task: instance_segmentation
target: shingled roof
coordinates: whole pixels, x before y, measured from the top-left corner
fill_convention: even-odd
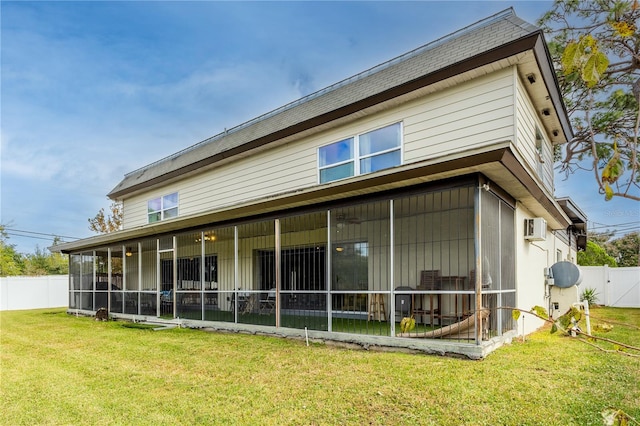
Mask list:
[[[237,155],[330,122],[411,92],[453,75],[511,56],[539,45],[543,37],[539,29],[517,17],[510,8],[416,49],[233,128],[128,174],[107,196],[116,199],[138,190],[172,179]],[[570,126],[561,119],[564,134],[570,134]],[[564,108],[557,93],[560,110],[559,114],[564,114]],[[557,91],[557,84],[553,78],[552,91]]]

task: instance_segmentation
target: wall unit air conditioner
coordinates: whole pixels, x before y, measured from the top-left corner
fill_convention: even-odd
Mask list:
[[[546,221],[542,218],[534,218],[530,219],[525,219],[524,238],[529,241],[542,241],[546,239],[546,233],[547,225]]]

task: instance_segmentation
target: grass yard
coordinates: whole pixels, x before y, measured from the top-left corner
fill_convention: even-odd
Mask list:
[[[124,327],[122,322],[97,322],[90,318],[69,316],[62,310],[9,311],[0,313],[0,425],[66,424],[181,425],[210,424],[306,424],[545,425],[602,425],[601,412],[610,407],[621,409],[640,421],[640,358],[601,352],[578,340],[542,331],[498,350],[481,362],[432,356],[344,349],[318,343],[307,347],[304,341],[230,333],[211,333],[189,329],[154,330]],[[640,326],[640,309],[595,308],[591,315]],[[606,336],[640,347],[640,329],[616,325]]]

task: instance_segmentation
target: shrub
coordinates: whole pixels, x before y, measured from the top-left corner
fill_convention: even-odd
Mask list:
[[[581,294],[580,299],[582,301],[586,301],[588,302],[590,306],[595,305],[598,299],[598,292],[593,288],[585,288]]]

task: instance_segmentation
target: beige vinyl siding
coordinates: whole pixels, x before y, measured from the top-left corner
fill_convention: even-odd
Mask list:
[[[181,198],[181,214],[187,215],[240,202],[251,199],[255,199],[276,193],[290,191],[298,188],[311,186],[316,183],[316,167],[315,150],[309,149],[299,151],[287,146],[265,152],[260,155],[242,160],[237,163],[229,163],[204,175],[196,176],[188,179],[181,186],[180,194]],[[208,179],[202,177],[207,175],[216,175]]]
[[[553,194],[553,148],[547,136],[544,128],[538,117],[538,113],[533,106],[520,80],[517,80],[517,92],[516,97],[517,107],[516,111],[517,135],[517,148],[531,172],[533,176],[538,178],[547,191]],[[536,148],[536,128],[539,129],[543,137],[542,152],[540,157]]]
[[[543,128],[540,129],[543,135],[543,148],[542,157],[543,161],[542,168],[542,177],[545,188],[552,194],[554,193],[554,173],[553,168],[554,164],[553,151],[553,147],[549,141]]]
[[[124,199],[125,229],[147,224],[147,200],[174,192],[179,192],[179,216],[196,214],[278,194],[307,188],[318,185],[317,148],[348,137],[398,122],[403,122],[403,145],[404,164],[437,158],[445,155],[491,145],[513,139],[514,128],[513,81],[511,68],[498,71],[452,88],[431,94],[382,112],[364,117],[344,125],[219,166],[170,184]]]
[[[419,105],[408,110],[408,115],[404,118],[405,129],[404,151],[406,163],[435,158],[457,151],[464,151],[490,145],[495,143],[513,139],[514,121],[513,86],[510,68],[491,74],[448,90],[431,95]]]
[[[183,216],[232,205],[237,203],[299,188],[313,186],[316,182],[316,160],[314,147],[306,147],[301,143],[294,146],[288,145],[264,152],[257,156],[245,158],[171,184],[159,189],[141,194],[124,200],[125,229],[147,224],[147,200],[168,193],[179,192],[179,216]]]
[[[148,223],[147,208],[147,201],[155,196],[151,195],[143,197],[145,198],[134,197],[124,200],[123,205],[123,229],[128,229],[146,224]],[[180,206],[178,214],[180,215]]]
[[[517,134],[516,145],[518,150],[531,171],[537,176],[536,170],[538,159],[535,145],[536,129],[537,121],[532,107],[528,101],[526,92],[518,78],[517,83],[516,106],[517,104],[516,112]]]

